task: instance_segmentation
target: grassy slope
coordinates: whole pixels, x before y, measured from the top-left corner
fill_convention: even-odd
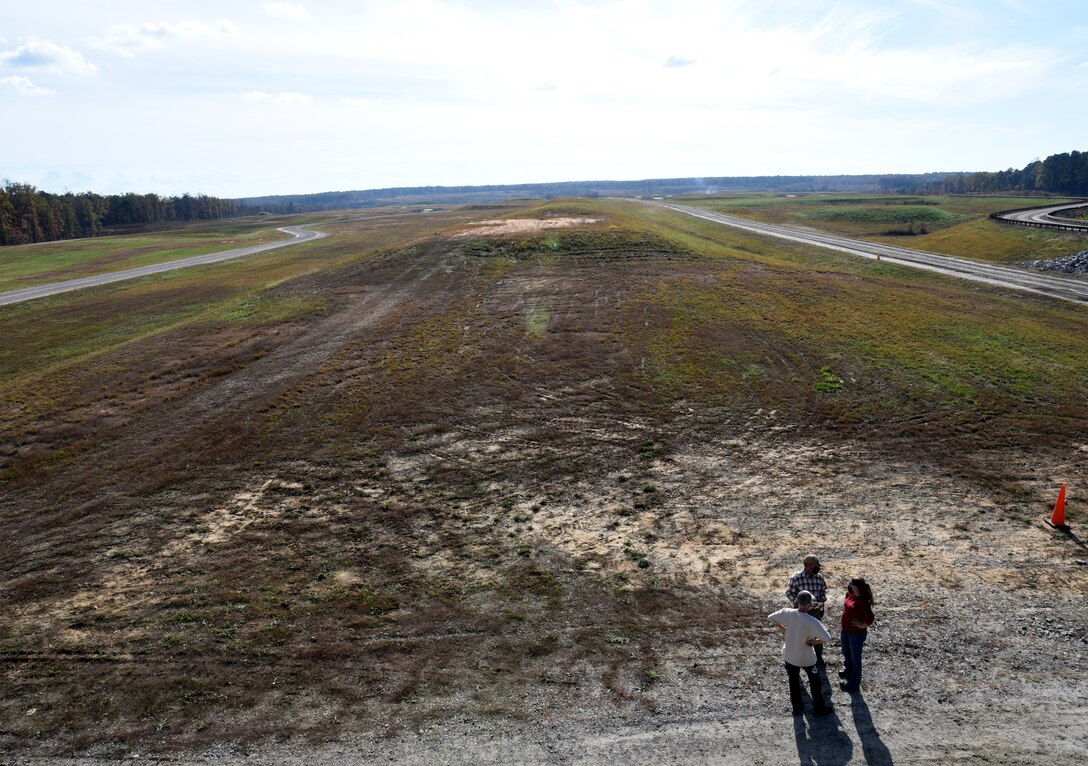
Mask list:
[[[663,336],[657,345],[669,376],[730,398],[743,388],[763,389],[759,406],[787,406],[804,392],[807,410],[842,423],[869,423],[881,431],[912,430],[927,422],[938,430],[963,427],[983,417],[1001,431],[992,436],[1015,440],[1027,416],[1029,431],[1075,433],[1083,385],[1085,344],[1078,338],[1086,316],[1083,309],[1044,302],[1028,302],[1033,308],[1026,312],[1024,299],[915,271],[850,258],[819,249],[782,246],[770,241],[753,247],[752,239],[713,229],[713,224],[657,212],[654,217],[685,233],[672,235],[694,246],[703,236],[738,241],[740,260],[724,268],[715,285],[672,284],[658,288],[661,306],[670,306],[671,320],[661,325]],[[817,390],[829,372],[839,380],[833,392]]]
[[[998,263],[1005,263],[1062,256],[1084,249],[1088,244],[1084,237],[1071,234],[1046,232],[1031,228],[998,224],[987,219],[991,212],[1039,204],[1039,200],[1002,198],[873,196],[840,194],[811,194],[813,195],[698,198],[687,200],[692,204],[765,222],[810,227],[848,236],[923,250]],[[912,229],[916,233],[907,237],[902,234]],[[888,231],[901,232],[889,236]]]
[[[755,410],[773,410],[797,432],[829,439],[852,438],[901,457],[921,456],[954,471],[971,472],[973,451],[1057,444],[1079,435],[1088,413],[1088,312],[1078,308],[748,235],[675,213],[620,202],[556,201],[520,216],[587,214],[608,218],[602,224],[507,240],[423,238],[425,224],[338,223],[335,237],[288,252],[2,310],[7,339],[0,376],[0,520],[8,534],[0,577],[9,620],[0,627],[0,651],[9,663],[1,711],[12,747],[139,742],[151,747],[362,726],[370,715],[451,710],[513,713],[526,693],[589,664],[613,699],[648,704],[660,646],[687,641],[713,643],[758,613],[745,592],[658,578],[646,552],[652,540],[632,534],[615,559],[573,559],[539,541],[533,516],[555,506],[581,507],[587,485],[616,498],[601,523],[618,526],[667,504],[644,478],[649,461],[668,455],[680,410],[707,413],[701,427],[737,433]],[[265,498],[277,510],[243,525],[245,507]],[[373,297],[375,311],[340,323],[338,317]],[[339,339],[324,356],[301,356],[325,338]],[[623,430],[631,419],[648,424],[638,433]],[[996,487],[1017,477],[990,473]],[[744,633],[727,638],[743,652]]]

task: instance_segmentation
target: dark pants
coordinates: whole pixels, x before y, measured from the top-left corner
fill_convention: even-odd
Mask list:
[[[788,663],[784,663],[788,674],[790,697],[794,714],[802,713],[803,707],[800,676],[802,672],[808,676],[813,704],[813,713],[820,713],[828,710],[822,691],[822,681],[816,666],[801,667]]]

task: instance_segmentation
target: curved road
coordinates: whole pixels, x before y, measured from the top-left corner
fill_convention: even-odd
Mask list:
[[[832,249],[854,255],[927,270],[1002,287],[1025,291],[1069,301],[1088,304],[1088,281],[1070,277],[978,262],[960,258],[876,243],[778,225],[772,225],[686,206],[646,200],[637,201],[666,208],[707,220],[783,239]]]
[[[1055,215],[1060,211],[1087,207],[1088,203],[1083,200],[1076,203],[1021,210],[1016,210],[998,214],[998,218],[1015,223],[1048,227],[1060,227],[1064,229],[1082,229],[1088,232],[1088,221],[1065,218]]]
[[[306,230],[305,225],[281,227],[277,230],[292,235],[292,239],[213,253],[113,272],[0,293],[0,306],[26,301],[70,291],[121,281],[196,265],[210,264],[327,237],[326,233]]]

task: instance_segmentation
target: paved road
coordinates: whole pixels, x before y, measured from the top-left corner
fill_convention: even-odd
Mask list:
[[[213,253],[129,269],[0,293],[0,305],[7,305],[85,288],[164,272],[190,266],[215,263],[257,253],[327,237],[326,233],[306,230],[304,226],[287,226],[277,230],[292,235],[292,239]]]
[[[1088,303],[1088,280],[1054,274],[983,263],[954,257],[887,245],[878,244],[839,236],[784,226],[767,224],[686,206],[640,199],[640,202],[674,210],[707,220],[787,240],[824,247],[862,257],[878,259],[892,263],[929,270],[966,279],[1080,303]]]
[[[1064,229],[1082,229],[1088,232],[1088,221],[1084,221],[1061,217],[1055,214],[1061,211],[1085,207],[1088,203],[1082,200],[1076,203],[1008,212],[1000,215],[999,218],[1016,223],[1049,227],[1059,226]]]

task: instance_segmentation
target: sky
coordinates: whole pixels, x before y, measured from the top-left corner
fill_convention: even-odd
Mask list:
[[[54,192],[193,194],[238,197],[407,186],[496,184],[707,176],[841,174],[1000,170],[1072,150],[1088,150],[1088,21],[1083,0],[821,0],[307,0],[268,2],[261,0],[36,0],[32,3],[7,0],[0,7],[0,178]]]

